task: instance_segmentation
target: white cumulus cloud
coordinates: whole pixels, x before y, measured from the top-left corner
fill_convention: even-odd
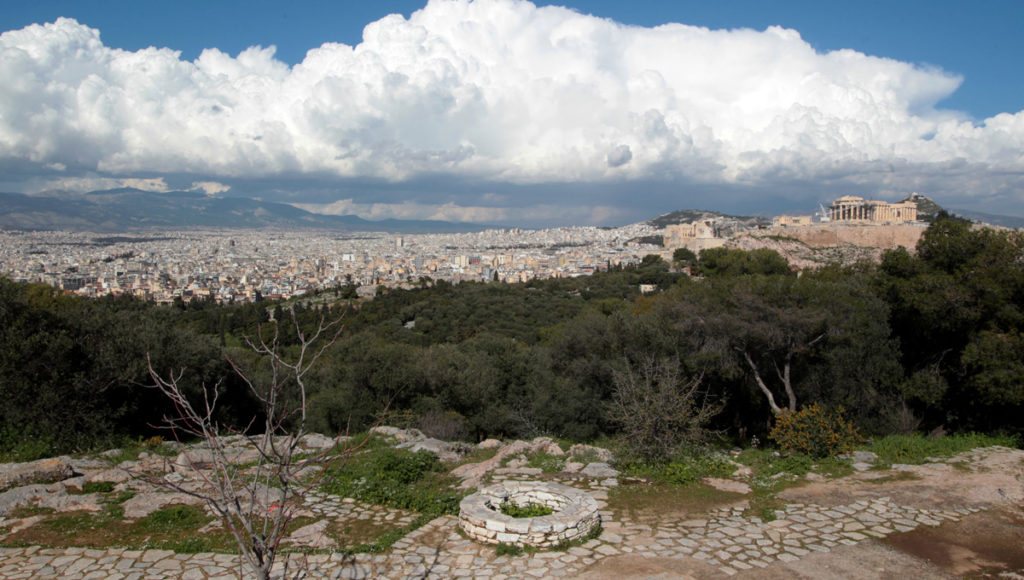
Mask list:
[[[69,18],[0,34],[0,160],[26,162],[71,173],[197,175],[203,180],[304,175],[397,182],[438,175],[511,184],[685,180],[690,183],[758,185],[789,182],[867,183],[882,189],[921,189],[892,182],[892,168],[900,168],[900,179],[939,188],[970,185],[978,196],[1001,196],[1021,187],[1024,170],[1024,112],[1005,113],[976,124],[962,115],[936,107],[963,82],[956,74],[848,50],[818,53],[792,29],[714,30],[674,23],[652,28],[625,25],[558,7],[537,7],[523,0],[432,0],[409,18],[393,15],[367,25],[360,45],[323,44],[292,68],[274,58],[274,48],[251,47],[234,57],[211,47],[190,63],[173,50],[154,48],[131,52],[105,47],[98,32]],[[437,216],[456,215],[461,209],[426,203]]]
[[[214,181],[200,181],[196,182],[193,182],[189,189],[192,191],[201,191],[210,196],[229,191],[232,188],[228,185]]]

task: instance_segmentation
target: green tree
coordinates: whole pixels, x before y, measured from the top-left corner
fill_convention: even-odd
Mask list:
[[[720,247],[702,250],[700,254],[699,262],[701,274],[709,277],[755,275],[786,275],[791,273],[788,262],[778,252],[768,249],[760,249],[749,251]]]
[[[893,333],[901,341],[906,375],[902,388],[905,396],[930,425],[943,424],[972,429],[1021,428],[1015,417],[1024,410],[1024,396],[1012,384],[1019,358],[1019,337],[1024,319],[1024,233],[973,226],[960,219],[941,216],[930,225],[919,242],[916,257],[903,250],[884,253],[875,283],[890,305]]]
[[[683,267],[696,264],[698,261],[697,255],[691,250],[685,247],[674,250],[672,262],[679,267]]]

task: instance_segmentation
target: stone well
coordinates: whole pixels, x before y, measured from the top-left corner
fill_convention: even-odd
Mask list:
[[[565,485],[542,482],[505,481],[485,488],[463,499],[460,505],[459,525],[468,536],[477,541],[495,544],[500,543],[521,546],[549,547],[584,537],[600,525],[597,501],[586,492]],[[540,504],[550,508],[555,512],[550,515],[528,518],[516,518],[501,513],[501,505],[507,501],[517,505]]]

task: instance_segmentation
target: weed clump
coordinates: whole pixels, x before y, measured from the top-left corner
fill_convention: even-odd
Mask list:
[[[444,466],[436,455],[426,451],[412,452],[387,448],[383,448],[349,458],[345,464],[334,470],[323,491],[373,504],[409,510],[429,515],[457,514],[462,496],[452,488]]]
[[[512,502],[505,502],[500,505],[500,510],[502,514],[515,518],[529,518],[546,516],[554,513],[553,509],[542,504],[530,503],[523,505],[519,505]]]

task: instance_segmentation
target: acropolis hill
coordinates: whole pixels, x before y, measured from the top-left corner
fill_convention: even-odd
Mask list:
[[[770,227],[747,229],[727,233],[722,220],[707,219],[687,224],[670,225],[665,228],[665,248],[670,251],[680,248],[687,248],[696,252],[713,247],[732,247],[747,250],[761,248],[773,249],[785,256],[794,267],[803,268],[829,261],[849,262],[859,259],[876,259],[883,250],[904,247],[913,250],[928,224],[918,220],[918,201],[928,199],[915,193],[900,202],[892,203],[853,196],[841,196],[816,216],[806,215],[795,216],[783,215],[774,218]]]

